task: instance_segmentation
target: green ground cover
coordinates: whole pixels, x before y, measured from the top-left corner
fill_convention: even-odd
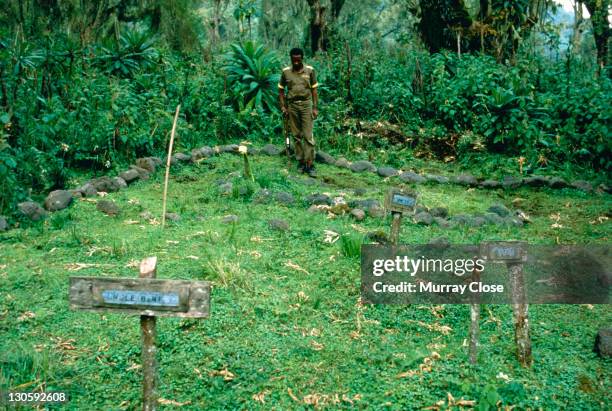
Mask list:
[[[284,158],[253,157],[254,183],[229,174],[242,169],[242,159],[225,154],[197,164],[172,169],[168,210],[182,216],[163,230],[159,227],[163,172],[108,197],[123,209],[119,217],[109,217],[96,210],[95,200],[82,200],[42,222],[12,230],[0,236],[0,391],[67,391],[71,402],[49,408],[88,410],[140,408],[141,387],[139,320],[128,316],[69,311],[68,304],[68,277],[72,275],[136,277],[138,260],[151,255],[158,256],[158,278],[209,280],[213,282],[211,318],[201,321],[164,318],[158,321],[160,395],[166,408],[197,409],[417,409],[430,406],[459,409],[462,400],[474,400],[478,410],[514,405],[519,409],[609,409],[612,363],[591,352],[596,329],[612,324],[610,306],[572,305],[536,305],[529,307],[535,364],[529,370],[521,368],[516,359],[510,306],[486,306],[483,315],[479,366],[469,365],[467,353],[469,310],[467,305],[368,306],[359,304],[359,258],[349,247],[368,231],[389,230],[389,218],[369,218],[359,223],[347,215],[330,218],[327,214],[308,212],[304,197],[316,192],[353,199],[353,188],[365,188],[368,192],[362,197],[382,200],[385,190],[398,182],[329,166],[320,166],[317,182],[282,170],[286,165]],[[479,228],[418,226],[405,219],[400,241],[419,245],[444,234],[453,243],[475,243],[491,239],[518,239],[545,244],[607,243],[610,235],[610,197],[573,190],[523,189],[508,192],[465,188],[452,185],[418,185],[420,202],[429,207],[446,206],[451,214],[483,212],[493,203],[518,204],[533,220],[523,228],[486,225]],[[253,202],[255,192],[261,188],[292,193],[297,201],[292,205]],[[273,231],[267,224],[272,217],[289,221],[290,231]],[[233,193],[221,195],[217,183],[220,178],[234,182]],[[223,224],[222,217],[231,213],[240,217],[236,224]],[[326,230],[340,234],[338,242],[325,242]],[[150,221],[139,215],[146,210],[158,217]]]

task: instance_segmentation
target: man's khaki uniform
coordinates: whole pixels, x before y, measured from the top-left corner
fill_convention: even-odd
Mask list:
[[[288,91],[287,98],[290,130],[294,137],[294,143],[296,155],[296,159],[301,163],[313,163],[315,154],[313,132],[312,95],[312,90],[318,86],[314,69],[310,66],[304,65],[300,71],[293,71],[291,66],[284,68],[278,86],[283,91],[286,85]]]

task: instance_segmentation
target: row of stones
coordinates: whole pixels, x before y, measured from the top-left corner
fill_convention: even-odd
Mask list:
[[[486,213],[474,214],[460,214],[449,217],[449,210],[444,207],[435,207],[431,208],[421,205],[417,206],[413,220],[415,224],[428,225],[436,224],[441,227],[448,228],[459,226],[477,227],[487,224],[493,224],[503,226],[522,226],[529,220],[521,210],[512,211],[499,202],[490,206]],[[380,218],[385,216],[386,212],[377,199],[360,199],[346,200],[343,196],[331,197],[326,194],[315,193],[305,197],[304,201],[310,212],[322,212],[337,215],[349,214],[358,221],[364,220],[368,216],[372,218]],[[253,202],[259,204],[269,203],[273,201],[286,206],[295,205],[297,201],[292,194],[284,191],[273,192],[267,189],[262,189],[253,195]],[[233,190],[233,184],[221,178],[217,183],[219,194],[228,196]],[[354,191],[355,196],[361,197],[366,193],[365,189],[359,188]],[[228,216],[227,222],[237,222],[237,216]]]
[[[335,159],[330,155],[322,151],[318,151],[316,157],[318,162],[348,169],[354,172],[373,172],[382,177],[397,177],[404,182],[413,183],[454,183],[466,186],[488,188],[516,188],[522,185],[534,187],[547,186],[553,188],[573,187],[588,192],[594,191],[592,185],[586,181],[580,180],[569,183],[558,177],[549,178],[542,176],[534,176],[522,179],[510,176],[506,176],[501,182],[493,180],[485,180],[481,182],[470,174],[462,174],[451,178],[439,175],[427,174],[421,175],[411,171],[402,171],[389,167],[377,167],[369,161],[362,160],[351,163],[343,157]],[[105,176],[93,179],[76,189],[70,190],[57,190],[50,192],[44,202],[44,209],[37,202],[28,201],[18,204],[18,209],[21,214],[32,220],[36,221],[45,217],[49,212],[57,211],[68,207],[74,198],[96,196],[98,192],[115,192],[140,179],[147,179],[151,173],[155,172],[157,166],[162,165],[162,159],[155,157],[145,157],[137,160],[136,164],[114,177]],[[190,154],[182,153],[174,154],[171,158],[171,163],[185,162],[197,162],[217,154],[226,153],[239,153],[239,146],[235,144],[213,147],[206,146],[192,150]],[[248,147],[248,154],[262,154],[272,156],[282,155],[285,151],[274,145],[268,144],[260,149]],[[6,217],[0,216],[0,231],[6,231],[9,227]],[[466,217],[459,221],[468,221],[468,225],[483,223],[481,219],[471,220]],[[429,221],[427,215],[422,215],[418,220]],[[601,185],[601,189],[609,193],[611,188]]]

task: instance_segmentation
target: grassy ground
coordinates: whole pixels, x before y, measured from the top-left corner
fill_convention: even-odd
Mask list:
[[[96,211],[94,202],[83,199],[66,210],[53,214],[46,222],[8,232],[0,238],[0,389],[16,391],[67,391],[71,402],[52,408],[81,410],[138,409],[141,395],[140,340],[138,318],[68,310],[68,276],[77,275],[136,277],[138,261],[147,255],[158,256],[158,278],[205,279],[213,282],[211,319],[203,320],[159,319],[160,396],[167,409],[309,409],[313,407],[405,410],[433,406],[458,408],[461,400],[474,400],[482,410],[493,404],[517,405],[517,409],[611,409],[611,361],[599,359],[592,351],[596,329],[612,324],[610,306],[568,305],[542,305],[529,307],[535,363],[529,371],[515,361],[511,312],[508,306],[484,307],[479,366],[469,365],[466,345],[469,308],[463,305],[364,306],[359,304],[359,257],[344,255],[341,241],[325,243],[325,229],[353,238],[376,229],[388,230],[390,220],[369,218],[359,224],[346,215],[330,219],[324,214],[307,212],[303,197],[314,192],[353,195],[352,188],[368,188],[365,198],[381,198],[391,183],[372,175],[358,175],[334,167],[320,166],[318,183],[278,173],[285,165],[283,158],[253,158],[254,187],[291,192],[297,199],[296,205],[253,204],[248,187],[245,194],[219,195],[216,181],[222,177],[234,181],[235,188],[246,183],[227,174],[241,169],[241,159],[226,154],[195,165],[173,170],[168,208],[183,218],[162,231],[157,221],[143,220],[138,214],[148,210],[158,217],[161,211],[162,174],[110,196],[124,211],[115,219]],[[422,205],[449,207],[451,214],[484,211],[498,200],[508,205],[517,197],[534,222],[524,228],[480,227],[445,230],[436,226],[424,227],[405,221],[401,239],[405,243],[422,243],[444,234],[454,243],[475,243],[489,239],[522,239],[534,243],[609,243],[610,223],[598,218],[610,213],[610,198],[569,190],[520,190],[507,193],[449,186],[418,186]],[[270,231],[267,220],[280,217],[291,223],[289,232]],[[220,219],[229,213],[240,216],[237,224],[223,224]]]

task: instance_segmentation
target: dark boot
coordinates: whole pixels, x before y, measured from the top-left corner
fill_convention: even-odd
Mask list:
[[[315,169],[313,165],[311,165],[306,168],[306,172],[310,177],[315,178],[317,177],[317,174]]]

